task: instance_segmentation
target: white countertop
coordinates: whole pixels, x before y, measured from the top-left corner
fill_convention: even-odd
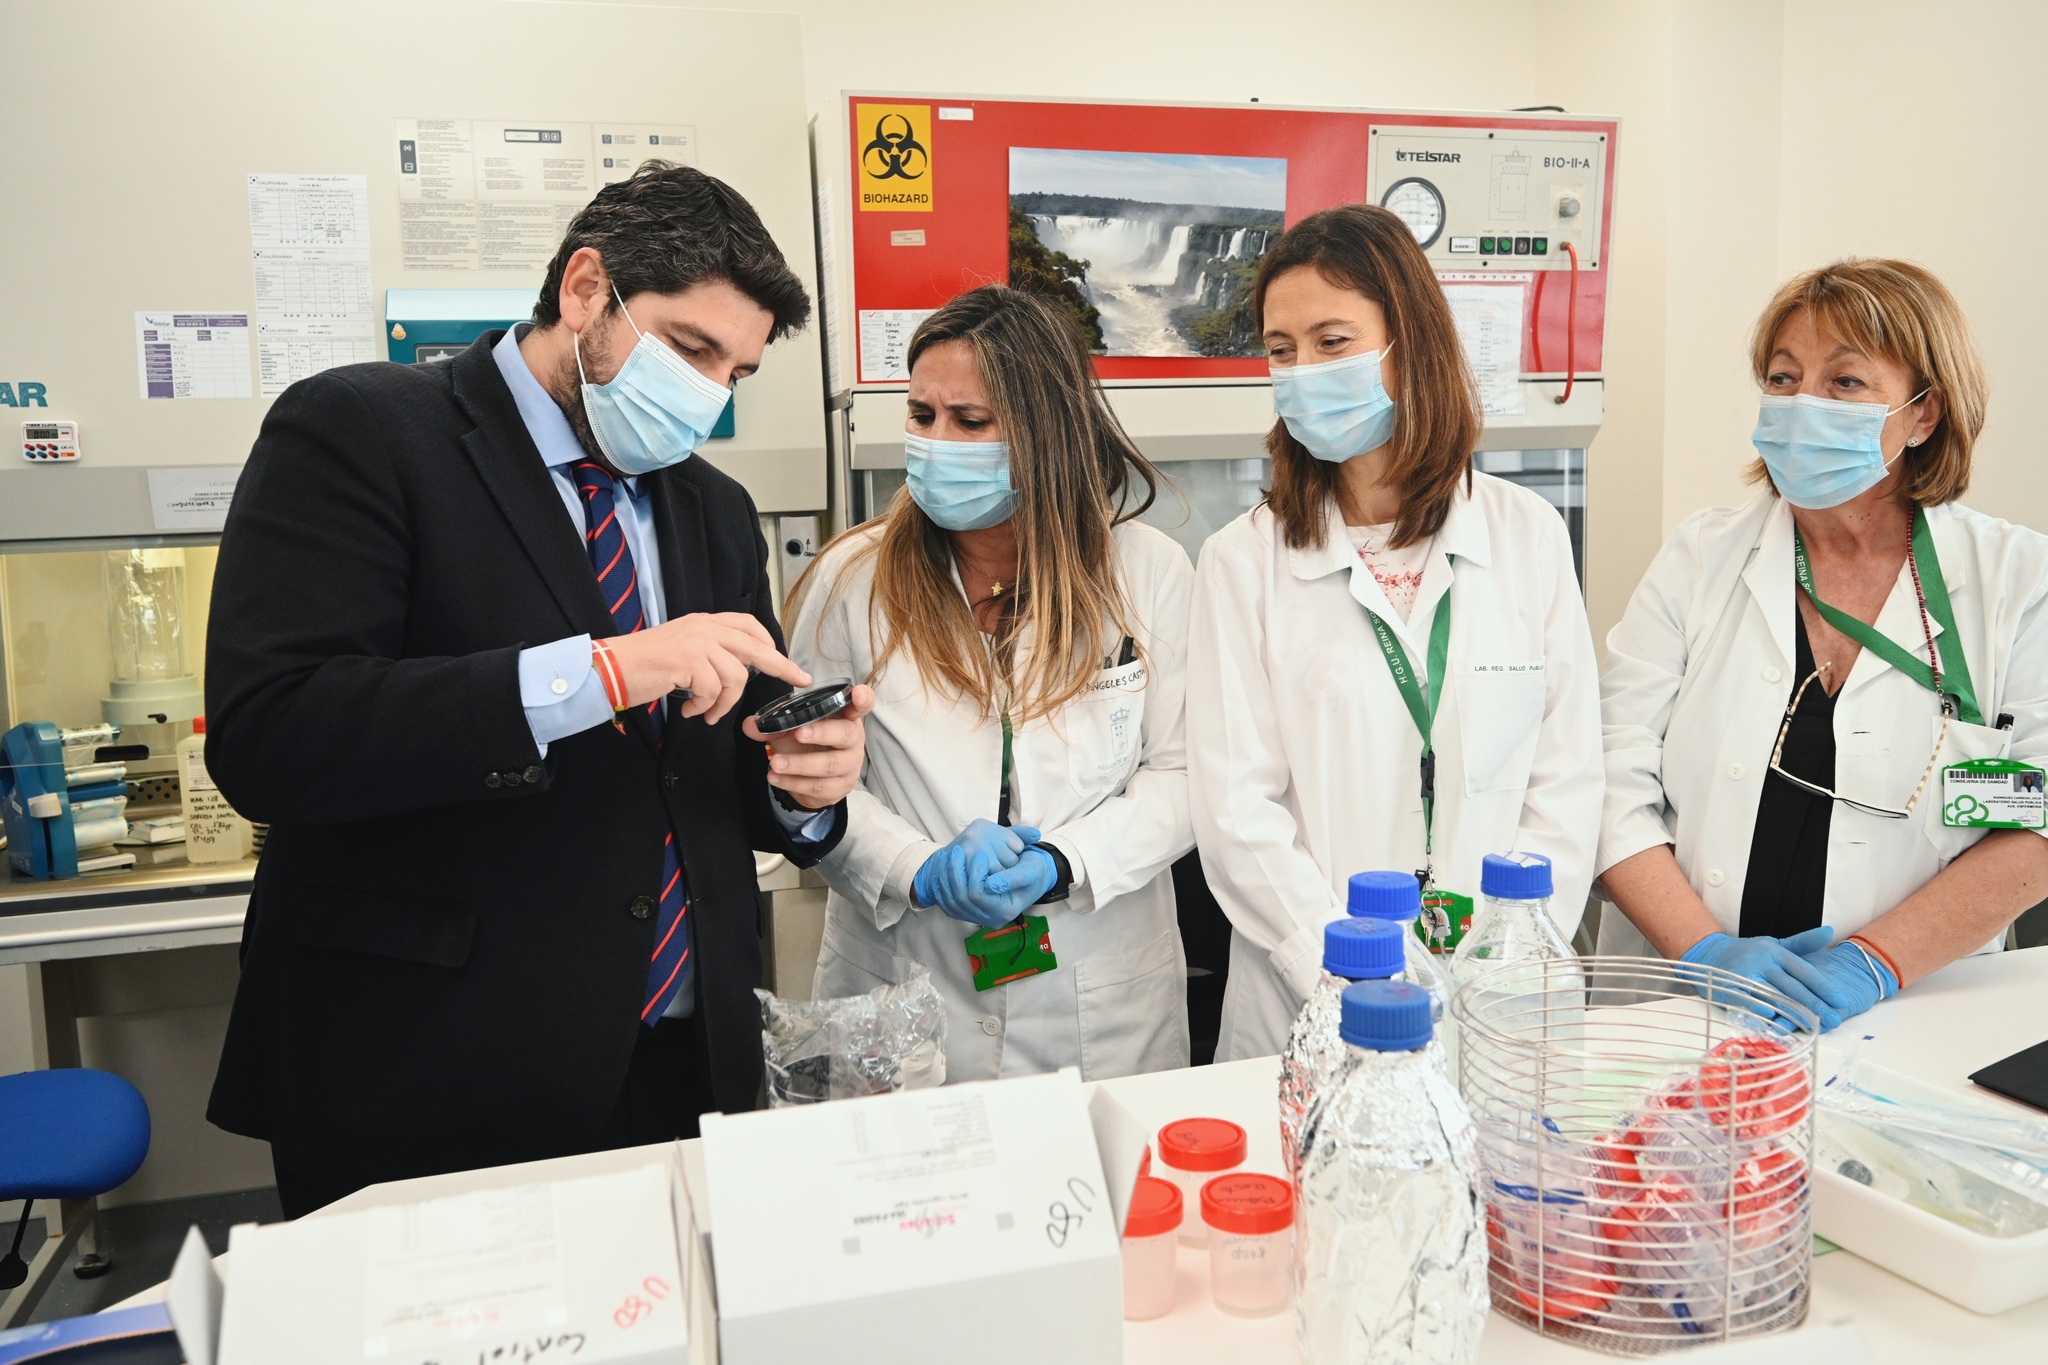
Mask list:
[[[1986,1095],[1967,1081],[1968,1072],[2048,1038],[2048,948],[1966,959],[1874,1009],[1847,1027],[1871,1036],[1866,1055],[1885,1066],[1962,1091]],[[1882,1365],[1929,1365],[1957,1360],[1976,1365],[2037,1365],[2048,1357],[2048,1298],[1991,1318],[1975,1314],[1843,1250],[1814,1258],[1812,1310],[1800,1333],[1853,1323]],[[1291,1313],[1251,1321],[1224,1315],[1209,1302],[1207,1252],[1181,1248],[1179,1301],[1171,1315],[1149,1322],[1125,1324],[1128,1365],[1216,1365],[1300,1361]],[[1275,1104],[1277,1059],[1266,1059],[1123,1078],[1103,1083],[1150,1131],[1175,1118],[1203,1115],[1234,1119],[1247,1129],[1249,1169],[1280,1170]],[[396,1203],[477,1189],[621,1169],[667,1158],[666,1144],[376,1186],[329,1206],[332,1211]],[[1542,1365],[1610,1358],[1544,1338],[1496,1315],[1489,1323],[1479,1356],[1483,1365]],[[158,1289],[129,1302],[160,1297]]]

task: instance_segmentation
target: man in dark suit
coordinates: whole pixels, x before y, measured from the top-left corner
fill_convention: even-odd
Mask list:
[[[369,1183],[694,1135],[700,1111],[752,1108],[760,1085],[756,847],[811,865],[837,842],[863,757],[866,687],[842,713],[765,744],[750,713],[808,677],[783,655],[756,509],[743,487],[691,453],[769,344],[804,324],[809,300],[750,206],[725,185],[692,169],[653,163],[599,193],[568,227],[529,325],[487,335],[446,364],[340,367],[292,386],[270,410],[242,476],[222,540],[208,637],[209,771],[239,812],[271,826],[244,929],[242,976],[208,1114],[221,1128],[270,1141],[285,1213],[294,1217]]]

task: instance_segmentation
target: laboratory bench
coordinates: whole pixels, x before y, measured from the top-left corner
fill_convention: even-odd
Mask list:
[[[1871,1037],[1864,1054],[1882,1065],[1952,1090],[1985,1095],[1967,1082],[1967,1073],[2048,1037],[2048,947],[1964,959],[1860,1017],[1853,1027]],[[1856,1327],[1879,1365],[1925,1365],[1931,1361],[1969,1360],[1972,1365],[2038,1365],[2048,1347],[2048,1298],[1991,1317],[1974,1314],[1845,1250],[1818,1251],[1812,1264],[1810,1313],[1789,1337],[1810,1336],[1817,1348],[1841,1325]],[[1208,1295],[1207,1250],[1179,1250],[1179,1291],[1175,1309],[1163,1319],[1125,1324],[1125,1358],[1129,1365],[1216,1365],[1300,1361],[1290,1312],[1259,1319],[1235,1318],[1215,1308]],[[1247,1129],[1250,1150],[1245,1169],[1280,1170],[1275,1102],[1278,1059],[1266,1058],[1101,1081],[1150,1131],[1175,1118],[1206,1114],[1234,1119]],[[627,1170],[670,1159],[670,1145],[657,1145],[383,1184],[359,1191],[311,1217],[486,1189]],[[1537,1365],[1614,1358],[1546,1338],[1496,1315],[1489,1320],[1479,1358],[1483,1365]],[[678,1143],[687,1179],[702,1190],[701,1143]],[[161,1298],[161,1286],[120,1306]]]

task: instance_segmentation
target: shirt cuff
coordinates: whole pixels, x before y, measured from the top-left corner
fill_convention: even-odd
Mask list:
[[[544,757],[548,744],[610,720],[614,713],[591,659],[591,637],[586,634],[519,651],[518,670],[521,701],[533,738]]]
[[[776,817],[793,842],[799,844],[815,844],[824,841],[830,834],[836,806],[816,811],[788,809],[771,795],[771,805]]]

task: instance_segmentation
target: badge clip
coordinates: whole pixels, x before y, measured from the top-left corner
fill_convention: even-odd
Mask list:
[[[1001,928],[978,930],[964,941],[973,972],[973,981],[977,991],[986,991],[1027,977],[1057,969],[1058,963],[1050,943],[1048,921],[1044,916],[1026,915]]]

